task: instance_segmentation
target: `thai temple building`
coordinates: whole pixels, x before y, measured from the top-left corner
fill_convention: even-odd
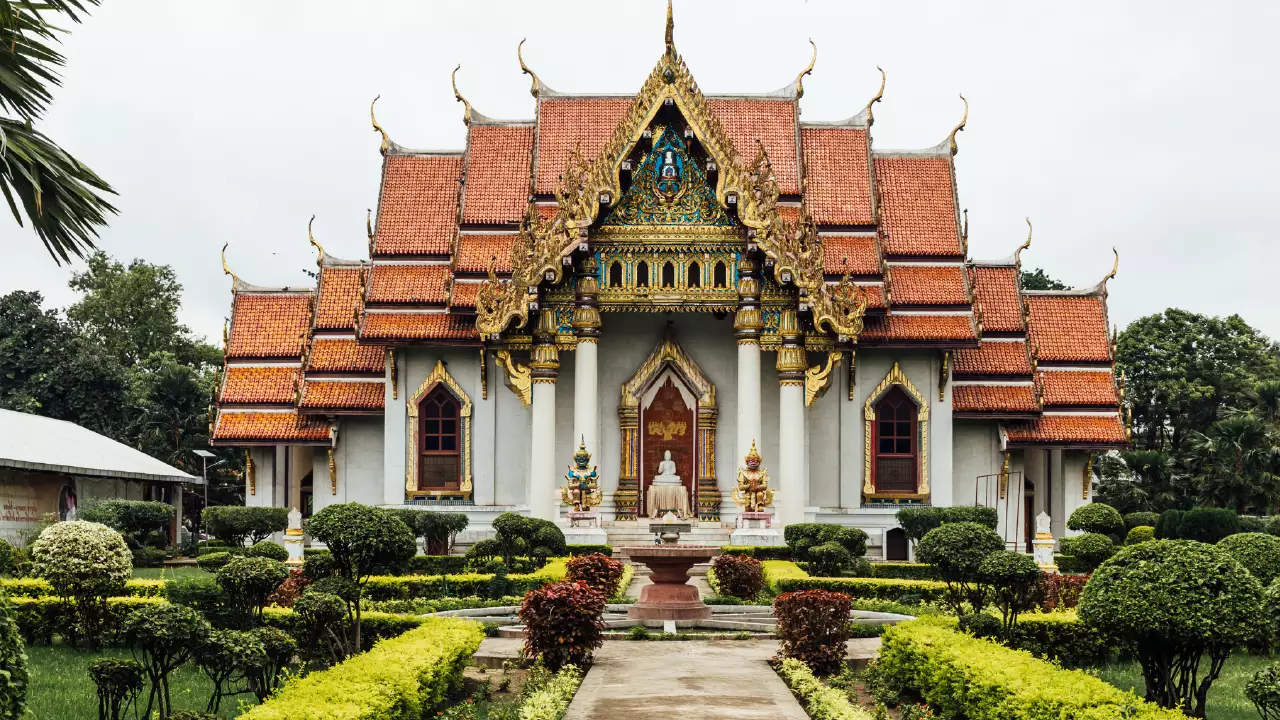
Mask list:
[[[467,512],[476,530],[507,510],[561,520],[569,509],[560,489],[580,444],[591,454],[601,500],[593,510],[607,534],[637,532],[646,518],[671,511],[691,517],[706,538],[726,540],[743,510],[732,498],[746,457],[755,446],[769,476],[771,526],[828,521],[868,531],[872,558],[905,559],[907,549],[894,514],[908,504],[997,506],[1009,546],[1028,551],[1036,514],[1047,512],[1058,537],[1071,511],[1090,499],[1092,458],[1127,441],[1106,306],[1108,275],[1088,290],[1032,291],[1020,286],[1021,255],[1031,238],[1009,238],[1010,256],[993,261],[972,260],[955,178],[958,125],[933,148],[882,151],[873,143],[874,108],[885,86],[844,120],[800,120],[807,67],[784,89],[753,95],[705,94],[676,50],[669,14],[665,50],[638,91],[584,96],[556,92],[520,60],[532,83],[532,120],[491,120],[455,91],[467,129],[466,147],[450,152],[410,150],[396,143],[370,112],[383,157],[379,203],[368,227],[368,259],[334,259],[314,240],[319,268],[315,287],[259,287],[236,275],[213,438],[216,445],[246,448],[246,502],[315,510],[342,501]]]

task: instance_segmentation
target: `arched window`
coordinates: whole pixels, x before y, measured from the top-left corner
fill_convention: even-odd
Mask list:
[[[419,437],[418,490],[457,490],[460,484],[462,437],[459,402],[444,385],[438,385],[421,400],[418,407],[420,424]]]
[[[876,404],[872,443],[873,453],[873,471],[876,491],[886,493],[916,493],[918,485],[918,414],[916,405],[900,387],[894,387]]]
[[[609,287],[614,288],[618,288],[622,287],[622,278],[623,274],[621,264],[616,261],[610,265],[609,272]]]
[[[701,288],[701,268],[699,263],[695,261],[688,265],[687,286],[691,288]]]
[[[636,283],[638,287],[649,287],[649,266],[647,262],[642,260],[636,265]]]
[[[727,269],[724,262],[720,261],[714,266],[713,275],[713,288],[725,288],[727,285]]]
[[[663,265],[662,272],[662,278],[661,283],[663,288],[674,288],[675,284],[675,270],[674,265],[670,262],[668,262]]]

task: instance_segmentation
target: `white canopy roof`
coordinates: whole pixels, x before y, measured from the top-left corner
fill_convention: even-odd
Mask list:
[[[143,480],[181,482],[200,480],[142,452],[70,422],[8,410],[0,409],[0,466],[90,476]]]

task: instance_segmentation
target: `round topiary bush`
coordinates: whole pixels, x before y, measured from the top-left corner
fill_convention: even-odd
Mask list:
[[[1154,512],[1131,512],[1123,515],[1124,524],[1126,529],[1131,530],[1135,527],[1144,526],[1150,526],[1154,528],[1159,519],[1160,515]]]
[[[1216,544],[1221,540],[1240,531],[1239,519],[1235,512],[1229,509],[1221,508],[1199,507],[1188,511],[1181,516],[1178,533],[1180,539],[1197,541],[1210,544]]]
[[[1160,516],[1155,526],[1155,535],[1156,539],[1178,539],[1180,527],[1181,519],[1183,512],[1176,509],[1169,509],[1160,514]]]
[[[550,671],[556,672],[567,665],[588,667],[593,650],[603,645],[603,631],[605,627],[602,617],[607,598],[582,583],[560,581],[526,593],[517,615],[526,628],[525,651],[529,656],[540,658]]]
[[[199,567],[207,572],[215,573],[228,563],[232,559],[233,555],[227,552],[213,552],[198,557],[196,562]]]
[[[24,715],[29,678],[24,645],[17,625],[14,608],[4,596],[0,595],[0,718],[19,718]]]
[[[250,557],[259,557],[268,558],[276,561],[283,562],[287,561],[289,558],[288,550],[280,544],[267,540],[263,540],[256,543],[245,551],[244,555]]]
[[[121,594],[132,571],[132,555],[120,534],[104,525],[81,521],[55,523],[43,531],[32,547],[34,574],[48,581],[56,594],[72,603],[77,614],[76,629],[92,645],[96,643],[106,611],[107,596]]]
[[[1264,591],[1264,615],[1268,620],[1271,645],[1280,645],[1280,577],[1271,583]]]
[[[241,625],[246,627],[259,623],[268,597],[288,576],[288,569],[282,562],[264,557],[234,557],[216,573],[216,580],[227,596],[234,615],[238,617]]]
[[[983,560],[992,553],[1004,549],[1004,542],[995,531],[982,524],[964,522],[960,523],[946,523],[928,532],[919,543],[918,561],[935,566],[938,574],[948,585],[948,601],[958,616],[964,614],[964,604],[968,602],[974,612],[980,612],[985,603],[985,589],[980,585],[979,568]]]
[[[995,507],[972,506],[961,506],[940,508],[943,523],[949,523],[970,522],[982,525],[994,530],[998,527],[998,512]]]
[[[1218,547],[1236,559],[1265,586],[1270,585],[1280,574],[1280,538],[1262,533],[1238,533],[1224,538],[1218,543]]]
[[[1129,530],[1124,543],[1127,546],[1155,540],[1155,530],[1153,526],[1138,525]]]
[[[843,546],[836,542],[827,542],[808,549],[810,574],[822,577],[838,577],[844,569],[852,564],[853,558],[849,551]]]
[[[1100,502],[1094,502],[1080,507],[1071,513],[1067,523],[1068,529],[1086,533],[1095,533],[1103,535],[1118,535],[1125,530],[1124,519],[1115,508]]]
[[[765,582],[762,563],[755,558],[741,555],[719,555],[712,563],[719,594],[749,600],[755,598],[764,588]]]
[[[566,581],[583,582],[593,589],[603,594],[606,599],[614,597],[622,589],[618,587],[624,572],[624,564],[602,554],[591,554],[574,557],[566,563]]]
[[[1271,535],[1276,536],[1280,536],[1280,515],[1275,515],[1266,523],[1266,532]]]
[[[1233,649],[1258,636],[1263,607],[1262,584],[1229,555],[1215,547],[1196,542],[1163,540],[1125,547],[1098,568],[1086,586],[1078,610],[1081,620],[1099,630],[1110,642],[1132,648],[1144,670],[1147,699],[1169,708],[1185,708],[1202,718],[1210,682],[1200,682],[1215,677]],[[1171,673],[1163,668],[1193,669]],[[1206,652],[1211,662],[1200,663]]]
[[[1096,568],[1115,553],[1116,547],[1108,536],[1096,533],[1086,533],[1079,536],[1062,539],[1063,552],[1074,557],[1081,572],[1092,573]]]
[[[1008,550],[996,550],[983,559],[978,568],[978,574],[981,582],[989,586],[996,605],[1001,609],[1003,624],[1006,629],[1012,628],[1019,613],[1033,606],[1042,573],[1032,556]]]

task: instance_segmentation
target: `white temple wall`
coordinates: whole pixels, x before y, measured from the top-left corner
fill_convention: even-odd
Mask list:
[[[1070,536],[1080,534],[1065,527],[1065,522],[1074,510],[1092,501],[1084,496],[1091,483],[1084,480],[1084,471],[1087,463],[1088,453],[1080,451],[1059,451],[1061,455],[1062,477],[1063,481],[1057,484],[1061,494],[1061,500],[1054,503],[1061,507],[1063,522],[1063,534]]]
[[[384,437],[383,448],[382,503],[398,504],[404,501],[404,481],[406,469],[406,435],[407,417],[405,407],[407,392],[407,373],[399,366],[406,365],[405,357],[408,353],[401,349],[391,349],[389,359],[394,359],[397,373],[393,376],[391,362],[387,362],[384,401]]]
[[[247,472],[245,480],[245,497],[247,506],[260,507],[268,507],[276,505],[273,481],[276,452],[276,447],[252,447],[247,450],[254,464],[255,487],[256,491],[250,494]]]
[[[819,508],[841,508],[841,466],[844,453],[838,451],[842,444],[841,402],[849,404],[840,379],[848,375],[847,358],[834,372],[839,376],[832,379],[832,385],[824,396],[816,401],[807,411],[809,474],[809,500],[807,505]],[[809,359],[813,362],[816,355]]]
[[[998,423],[990,420],[961,420],[954,420],[953,453],[953,502],[957,505],[975,505],[995,507],[999,504],[999,475],[1003,460],[1000,450]],[[980,480],[979,476],[989,476]]]
[[[560,373],[556,383],[555,436],[555,469],[554,484],[557,488],[565,483],[564,477],[580,442],[579,438],[573,436],[575,417],[575,352],[559,352]],[[613,479],[616,485],[616,473]],[[598,464],[593,457],[593,464]],[[561,506],[560,513],[565,510]]]
[[[312,464],[313,513],[330,505],[354,502],[374,505],[383,503],[384,453],[384,418],[380,416],[353,416],[340,418],[337,445],[334,449],[337,484],[336,493],[330,481],[328,462],[328,447],[313,447]]]
[[[493,467],[494,487],[493,503],[497,505],[514,506],[526,506],[528,501],[527,495],[529,466],[531,455],[531,409],[522,405],[520,399],[505,386],[501,370],[494,365],[490,366],[490,397],[494,402],[494,435],[492,457],[487,459],[477,457],[478,462],[489,464]]]

